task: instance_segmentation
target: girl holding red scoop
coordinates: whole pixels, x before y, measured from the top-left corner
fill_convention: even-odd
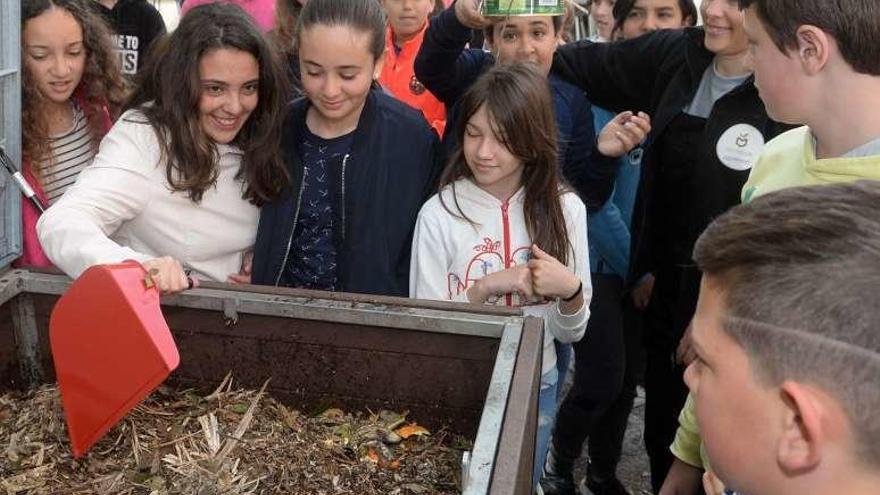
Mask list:
[[[153,64],[145,70],[145,78],[130,99],[125,112],[102,143],[93,165],[82,173],[76,184],[40,218],[37,228],[40,240],[49,258],[73,278],[90,266],[132,259],[141,262],[162,294],[184,290],[192,284],[188,277],[220,281],[247,278],[247,254],[254,242],[260,205],[276,196],[287,180],[280,155],[280,127],[287,85],[281,63],[251,19],[238,7],[228,4],[211,4],[192,9],[182,20],[176,31],[157,45]]]

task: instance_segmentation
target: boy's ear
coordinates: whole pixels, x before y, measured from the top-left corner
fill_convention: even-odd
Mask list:
[[[829,58],[831,47],[831,40],[827,33],[816,26],[808,25],[801,25],[797,30],[796,34],[797,44],[797,56],[805,72],[809,75],[817,75],[826,65]]]
[[[793,475],[808,472],[817,467],[821,459],[821,448],[825,440],[826,433],[823,429],[823,406],[812,389],[800,383],[789,381],[784,381],[780,388],[781,398],[784,404],[782,433],[777,444],[777,463],[786,474]]]

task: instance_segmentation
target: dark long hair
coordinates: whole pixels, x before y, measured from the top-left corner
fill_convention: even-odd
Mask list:
[[[95,147],[106,133],[103,110],[107,105],[113,114],[120,108],[126,95],[126,84],[121,74],[117,57],[112,48],[110,28],[102,17],[93,11],[87,0],[21,0],[21,30],[23,34],[28,21],[54,8],[61,8],[70,14],[78,23],[82,31],[86,59],[83,75],[74,93],[78,98],[88,119],[89,129]],[[51,159],[48,125],[43,116],[41,105],[43,98],[32,81],[29,73],[23,62],[21,108],[23,155],[30,163],[31,170],[37,179],[38,161]]]
[[[472,179],[473,175],[465,159],[463,148],[467,123],[484,104],[491,118],[495,135],[513,155],[523,162],[522,183],[525,189],[524,212],[526,227],[531,241],[563,264],[567,264],[570,244],[560,197],[565,190],[561,185],[558,162],[557,129],[553,102],[547,79],[531,64],[498,64],[478,79],[463,96],[460,103],[460,116],[455,132],[459,144],[441,178],[440,189],[450,185],[455,199],[454,183],[461,178]],[[442,193],[440,199],[447,211],[468,221],[455,198],[457,212],[453,212],[443,201]]]
[[[201,58],[210,51],[225,48],[243,51],[253,55],[259,66],[258,104],[232,142],[243,151],[241,167],[236,177],[246,183],[243,197],[258,206],[275,198],[287,183],[287,176],[280,150],[281,130],[289,86],[277,53],[245,12],[237,5],[226,3],[212,3],[194,8],[185,15],[173,33],[158,42],[150,62],[144,70],[137,88],[125,108],[139,108],[156,132],[166,167],[166,178],[174,191],[186,191],[192,201],[199,202],[205,191],[215,183],[219,174],[216,144],[204,133],[199,122],[199,100],[201,92],[199,65]]]

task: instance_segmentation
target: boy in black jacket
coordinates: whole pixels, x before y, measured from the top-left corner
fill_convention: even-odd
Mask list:
[[[630,277],[634,298],[648,300],[645,322],[646,352],[647,356],[645,440],[651,464],[653,490],[658,492],[673,460],[669,448],[675,435],[677,416],[686,398],[682,366],[676,363],[676,350],[695,309],[701,275],[690,258],[694,242],[710,220],[739,202],[740,190],[765,142],[785,128],[769,118],[755,88],[747,60],[748,46],[743,28],[743,14],[734,3],[719,0],[704,0],[700,8],[707,28],[687,28],[683,31],[660,31],[614,44],[575,43],[561,47],[556,54],[553,71],[585,90],[596,104],[614,111],[626,108],[647,111],[653,118],[653,128],[647,140],[642,165],[642,174],[633,221]],[[554,458],[565,462],[580,453],[554,451]]]

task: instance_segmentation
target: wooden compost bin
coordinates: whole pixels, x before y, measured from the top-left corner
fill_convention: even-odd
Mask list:
[[[240,386],[256,389],[270,376],[269,393],[288,405],[308,411],[320,404],[338,404],[344,407],[406,409],[429,428],[447,427],[475,440],[468,461],[463,461],[464,494],[530,494],[543,340],[541,319],[523,318],[518,311],[477,306],[372,296],[225,284],[206,284],[179,296],[163,298],[163,312],[179,349],[181,364],[169,379],[173,384],[211,389],[231,370]],[[48,340],[48,323],[52,307],[72,282],[64,275],[8,269],[0,274],[0,392],[55,381]]]

